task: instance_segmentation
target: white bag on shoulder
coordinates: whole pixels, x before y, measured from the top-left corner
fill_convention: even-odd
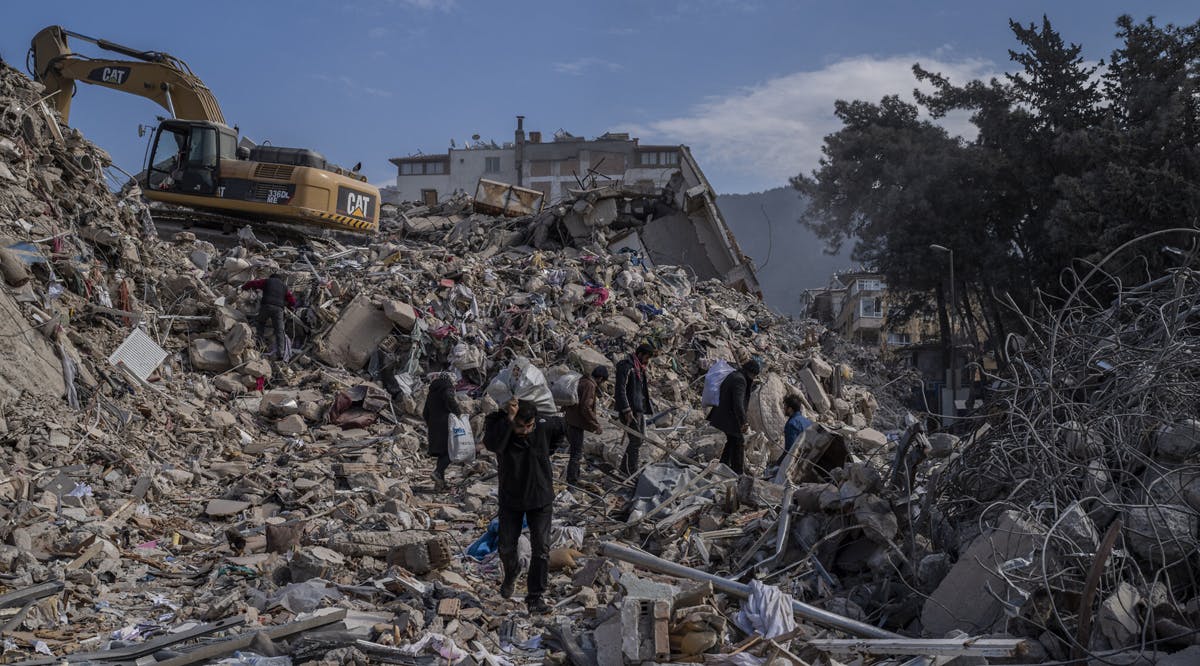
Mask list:
[[[475,457],[475,442],[469,418],[464,415],[449,414],[448,453],[451,462],[458,463],[472,462]]]
[[[711,365],[706,374],[702,398],[702,407],[717,407],[720,400],[720,388],[723,381],[736,369],[723,359],[719,359]]]

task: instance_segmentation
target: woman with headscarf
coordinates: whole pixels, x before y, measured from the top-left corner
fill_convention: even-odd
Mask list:
[[[428,433],[428,454],[438,459],[433,473],[434,489],[440,491],[446,488],[445,473],[450,464],[449,449],[449,416],[462,414],[455,396],[454,386],[449,374],[438,374],[431,385],[423,409],[423,418],[426,424]]]

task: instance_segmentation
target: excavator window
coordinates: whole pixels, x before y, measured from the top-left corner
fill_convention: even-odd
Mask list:
[[[156,138],[148,172],[148,184],[150,189],[159,190],[174,190],[178,189],[177,185],[182,177],[182,172],[187,154],[187,146],[189,135],[186,129],[160,128]]]
[[[218,143],[216,130],[212,127],[197,126],[168,127],[163,125],[159,130],[151,160],[148,178],[151,189],[200,194],[212,194],[216,191],[218,166]]]

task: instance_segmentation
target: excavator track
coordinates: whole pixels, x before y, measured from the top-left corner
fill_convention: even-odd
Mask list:
[[[256,220],[180,207],[159,204],[150,206],[151,215],[160,234],[165,237],[180,231],[190,231],[217,245],[234,245],[238,243],[237,230],[248,225],[258,240],[275,244],[300,244],[310,241],[331,241],[350,246],[367,246],[373,241],[373,235],[344,232],[332,229],[298,224],[290,221]]]

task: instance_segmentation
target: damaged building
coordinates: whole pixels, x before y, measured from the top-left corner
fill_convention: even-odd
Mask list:
[[[451,198],[475,192],[481,180],[505,183],[542,193],[542,209],[559,217],[574,240],[581,240],[597,228],[606,228],[607,247],[612,251],[628,250],[639,254],[652,263],[690,266],[699,279],[717,279],[761,298],[761,289],[751,260],[743,253],[716,203],[716,194],[687,146],[642,145],[636,137],[610,132],[590,140],[560,130],[547,142],[539,131],[524,131],[524,116],[518,116],[514,140],[501,145],[475,140],[464,147],[451,146],[444,155],[420,155],[390,159],[397,168],[396,187],[384,189],[385,202],[417,202],[432,207]]]

